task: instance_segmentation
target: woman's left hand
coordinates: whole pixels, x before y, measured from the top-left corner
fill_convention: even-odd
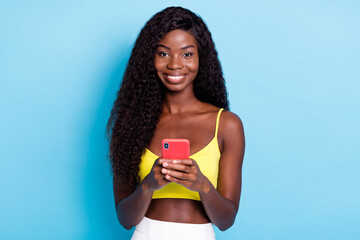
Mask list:
[[[202,174],[196,161],[192,159],[181,159],[177,160],[173,160],[170,162],[165,162],[161,165],[163,166],[162,173],[165,174],[165,178],[169,181],[177,183],[182,185],[190,190],[200,192],[207,192],[210,190],[208,178]]]

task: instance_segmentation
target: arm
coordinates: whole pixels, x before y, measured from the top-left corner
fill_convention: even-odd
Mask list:
[[[118,219],[122,226],[128,230],[139,223],[145,215],[151,202],[152,198],[153,191],[161,188],[169,183],[161,172],[161,165],[164,160],[157,159],[154,164],[150,172],[137,187],[135,186],[132,187],[131,191],[124,191],[119,187],[113,184],[113,188],[115,201],[116,210]]]
[[[219,167],[218,185],[216,190],[211,183],[201,172],[195,161],[191,160],[178,160],[172,164],[170,162],[162,165],[172,169],[163,169],[163,173],[166,174],[166,179],[176,182],[183,185],[191,190],[198,191],[200,195],[204,208],[211,222],[216,225],[219,229],[223,231],[229,228],[234,223],[239,204],[241,189],[241,175],[245,144],[243,128],[241,121],[235,114],[228,112],[222,114],[219,131],[219,137],[222,148],[222,152]]]
[[[205,190],[200,193],[203,205],[209,218],[220,230],[224,231],[233,225],[238,210],[241,191],[241,185],[242,167],[245,145],[243,126],[240,119],[234,114],[227,112],[223,112],[225,113],[222,120],[219,131],[220,136],[223,141],[222,145],[223,147],[219,167],[218,185],[216,190],[209,180],[205,181]]]

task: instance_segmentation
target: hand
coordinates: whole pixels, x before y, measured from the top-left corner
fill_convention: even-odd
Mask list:
[[[190,190],[200,192],[208,192],[210,189],[209,182],[208,178],[204,176],[200,170],[198,165],[195,160],[191,159],[182,159],[180,160],[171,160],[165,161],[161,164],[164,168],[160,171],[165,175],[165,180],[177,183],[182,185]]]
[[[166,162],[170,162],[171,160],[164,159],[158,158],[154,163],[151,170],[147,176],[146,176],[142,182],[144,182],[144,190],[149,191],[154,191],[160,189],[169,183],[171,182],[166,179],[165,180],[165,175],[160,171],[163,169],[162,164]]]

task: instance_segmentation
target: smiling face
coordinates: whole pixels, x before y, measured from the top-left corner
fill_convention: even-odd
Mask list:
[[[165,37],[159,42],[155,57],[155,68],[158,75],[164,86],[170,91],[174,91],[178,92],[190,87],[192,89],[194,80],[198,72],[199,66],[199,59],[197,43],[193,35],[188,32],[181,30],[173,30],[165,35]]]

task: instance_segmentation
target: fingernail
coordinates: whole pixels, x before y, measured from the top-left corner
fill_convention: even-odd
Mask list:
[[[164,165],[162,166],[167,167],[168,165],[168,163],[166,162],[162,164]]]

